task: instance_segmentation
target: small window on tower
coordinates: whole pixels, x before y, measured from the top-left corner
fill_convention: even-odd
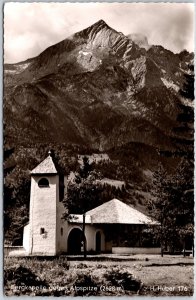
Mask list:
[[[49,187],[49,183],[48,179],[44,178],[43,178],[39,180],[38,185],[38,186],[42,188],[43,187]]]
[[[40,234],[44,234],[45,233],[45,229],[44,228],[40,228]]]
[[[63,228],[61,226],[61,237],[63,234]]]

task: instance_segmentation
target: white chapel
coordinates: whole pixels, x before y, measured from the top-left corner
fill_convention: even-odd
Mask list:
[[[74,215],[68,220],[62,219],[65,209],[60,196],[60,185],[63,186],[61,180],[50,153],[47,158],[40,163],[36,168],[31,171],[30,211],[29,212],[29,223],[24,227],[23,234],[23,247],[27,255],[42,255],[55,256],[62,253],[79,254],[83,251],[82,245],[83,235],[83,215]],[[85,213],[85,234],[86,248],[87,252],[102,253],[100,252],[120,253],[134,250],[126,249],[119,244],[114,245],[111,240],[107,240],[105,233],[109,226],[110,230],[119,226],[124,226],[125,230],[129,231],[133,230],[133,235],[140,231],[141,227],[148,225],[156,225],[156,222],[137,210],[116,199],[113,199]],[[65,175],[63,181],[65,196],[67,191],[67,178]],[[135,248],[139,249],[139,242],[136,241]],[[143,250],[149,253],[149,250]]]

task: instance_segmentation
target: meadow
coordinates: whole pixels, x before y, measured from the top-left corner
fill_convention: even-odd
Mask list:
[[[146,256],[139,255],[133,256],[133,260],[126,259],[117,261],[98,261],[94,260],[76,261],[67,261],[66,257],[53,258],[53,259],[33,257],[28,258],[12,257],[4,257],[4,292],[6,296],[19,295],[42,296],[107,296],[140,295],[165,296],[189,296],[193,295],[194,287],[194,275],[193,258],[189,257],[169,256],[161,257],[157,255],[150,255]]]

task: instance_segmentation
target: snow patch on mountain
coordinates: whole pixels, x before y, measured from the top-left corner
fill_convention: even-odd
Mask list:
[[[92,55],[92,52],[79,51],[79,54],[81,54],[85,56],[90,55]]]
[[[15,63],[14,68],[15,69],[5,69],[5,74],[11,74],[13,75],[18,74],[25,70],[31,63],[31,62],[27,63],[24,63],[16,65]]]
[[[179,90],[179,86],[176,85],[173,81],[169,80],[168,80],[165,78],[161,78],[161,79],[163,83],[167,88],[171,88],[176,92],[180,91]]]
[[[191,100],[182,97],[181,99],[180,99],[182,104],[185,106],[191,107],[194,108],[194,101],[189,101]]]

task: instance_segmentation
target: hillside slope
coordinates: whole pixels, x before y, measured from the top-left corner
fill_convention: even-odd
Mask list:
[[[21,179],[29,176],[29,170],[43,159],[49,148],[53,148],[65,165],[67,157],[74,158],[81,154],[89,154],[103,152],[108,154],[111,162],[97,166],[102,172],[105,177],[117,180],[123,180],[129,185],[129,196],[125,201],[134,202],[138,194],[142,195],[151,193],[153,174],[158,168],[161,163],[169,173],[174,172],[182,159],[186,159],[193,150],[194,137],[193,132],[193,99],[186,99],[186,93],[181,93],[187,84],[187,78],[193,75],[193,54],[186,51],[175,54],[161,46],[149,45],[147,39],[142,35],[125,35],[109,27],[102,19],[91,26],[48,48],[37,56],[16,64],[4,64],[4,143],[5,149],[14,149],[11,157],[5,163],[5,168],[12,170],[6,174],[6,186],[20,186]],[[28,196],[23,202],[27,201]]]

